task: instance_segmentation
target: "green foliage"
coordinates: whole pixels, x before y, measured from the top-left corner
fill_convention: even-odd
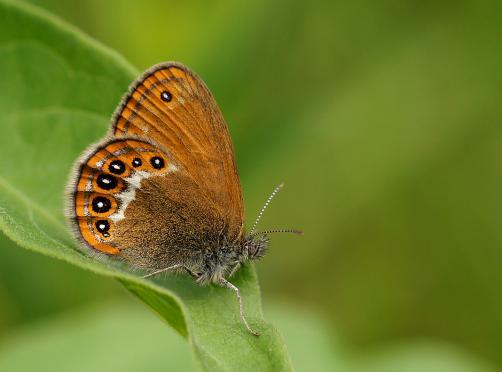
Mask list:
[[[0,100],[2,135],[0,139],[0,226],[4,233],[21,246],[68,262],[99,274],[116,278],[128,289],[146,303],[177,331],[189,341],[200,366],[206,370],[288,370],[292,368],[281,337],[272,326],[264,322],[261,312],[260,294],[255,273],[251,266],[245,267],[236,278],[235,283],[242,291],[246,304],[246,312],[253,326],[263,334],[259,338],[249,335],[240,322],[235,295],[228,290],[212,287],[200,288],[187,278],[158,278],[154,281],[142,279],[132,274],[118,264],[98,262],[83,255],[76,247],[64,223],[62,202],[64,186],[72,162],[85,147],[105,133],[110,114],[136,73],[134,69],[118,56],[82,35],[77,31],[46,14],[27,6],[8,1],[0,1],[0,70],[3,74]]]
[[[249,219],[262,206],[265,195],[281,180],[287,185],[264,218],[261,227],[300,227],[307,233],[299,239],[276,235],[266,259],[258,266],[267,304],[282,298],[291,303],[274,322],[284,335],[295,366],[300,372],[318,364],[349,371],[347,359],[360,361],[355,370],[436,370],[490,370],[471,361],[466,351],[449,352],[436,343],[444,340],[502,364],[502,320],[500,288],[502,281],[502,230],[500,224],[502,169],[501,82],[500,6],[493,1],[443,1],[403,0],[313,1],[290,0],[237,2],[232,0],[170,2],[155,0],[140,2],[118,0],[71,2],[64,0],[28,0],[52,11],[125,55],[140,70],[163,60],[180,60],[204,77],[220,104],[233,134]],[[37,16],[31,25],[1,17],[1,58],[0,100],[2,133],[18,141],[52,141],[48,131],[11,124],[32,119],[11,114],[24,105],[36,108],[56,99],[77,107],[68,116],[80,125],[71,126],[54,120],[51,127],[57,135],[74,142],[73,129],[88,123],[77,142],[57,144],[64,157],[76,156],[83,145],[100,137],[121,93],[136,71],[104,48],[97,58],[82,54],[81,45],[40,23]],[[94,300],[125,295],[119,282],[13,246],[0,238],[0,341],[6,346],[16,328]],[[54,170],[60,163],[38,165],[40,149],[27,145],[18,150],[10,145],[0,151],[0,176],[7,180],[11,192],[36,197],[35,203],[61,220],[61,197],[45,184],[64,184],[66,169]],[[289,312],[303,304],[327,315],[322,327],[333,339],[337,334],[352,353],[349,359],[336,346],[318,341],[311,318],[301,313],[298,319]],[[85,76],[103,72],[91,85],[99,88],[99,100],[63,84],[52,90],[37,88],[61,69],[58,63],[68,70],[64,77],[83,87],[90,85]],[[16,66],[3,58],[13,39],[26,42],[45,56],[29,61],[22,49]],[[405,339],[436,340],[425,347],[420,344],[395,345]],[[53,57],[61,46],[74,57],[69,62]],[[149,297],[151,306],[170,306],[175,304]],[[181,317],[170,320],[181,330]],[[27,70],[22,74],[11,74],[19,67]],[[122,65],[122,79],[117,72],[117,63]],[[325,355],[311,353],[311,346]],[[4,224],[10,222],[2,209]],[[42,75],[35,65],[45,66]],[[52,120],[47,110],[38,110]],[[34,209],[33,198],[26,203]],[[382,350],[366,355],[369,349]],[[21,151],[28,157],[17,159]]]
[[[36,327],[20,330],[11,335],[8,343],[0,344],[0,371],[32,372],[49,370],[53,372],[65,372],[69,370],[76,372],[111,371],[129,372],[138,371],[146,372],[161,371],[193,371],[195,367],[187,346],[183,339],[173,332],[165,332],[156,319],[138,307],[126,302],[105,302],[97,306],[81,309],[56,318],[39,323]],[[385,372],[486,372],[495,371],[492,367],[449,347],[439,344],[426,343],[390,346],[355,357],[346,355],[339,345],[334,344],[327,334],[324,322],[307,312],[293,311],[287,306],[279,306],[268,311],[268,317],[281,327],[291,352],[294,363],[298,371],[329,372],[333,371],[350,372],[380,371]]]

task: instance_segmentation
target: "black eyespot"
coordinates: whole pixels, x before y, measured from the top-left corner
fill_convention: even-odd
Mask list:
[[[163,91],[160,96],[162,100],[166,102],[170,102],[172,100],[172,96],[170,92],[166,91]]]
[[[102,189],[106,190],[110,190],[114,189],[117,185],[117,178],[111,175],[107,174],[100,174],[97,179],[97,185]]]
[[[142,162],[140,158],[134,158],[132,162],[133,167],[138,167],[142,165]]]
[[[165,164],[163,159],[161,157],[155,156],[150,159],[150,162],[153,168],[157,169],[161,169],[163,168]]]
[[[95,224],[97,230],[105,237],[109,237],[110,235],[108,232],[110,228],[110,225],[108,221],[106,220],[98,220]]]
[[[100,196],[93,198],[92,205],[92,210],[98,213],[104,213],[109,211],[111,207],[111,203],[109,199],[105,197],[101,196]]]
[[[120,160],[114,160],[109,164],[108,168],[111,173],[119,175],[125,172],[125,164]]]

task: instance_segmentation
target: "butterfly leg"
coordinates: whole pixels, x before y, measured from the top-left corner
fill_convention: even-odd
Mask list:
[[[155,271],[143,276],[143,278],[147,278],[161,273],[179,269],[184,268],[192,277],[197,278],[198,276],[192,272],[189,268],[181,264],[176,264],[169,267],[158,270]]]
[[[230,272],[228,276],[229,278],[233,276],[241,266],[241,265],[242,264],[238,263],[234,265]]]
[[[249,332],[256,336],[257,336],[261,335],[259,333],[251,329],[244,315],[244,310],[243,301],[241,296],[240,291],[237,287],[222,277],[219,282],[220,285],[229,289],[233,290],[236,294],[239,303],[240,315],[242,321]]]

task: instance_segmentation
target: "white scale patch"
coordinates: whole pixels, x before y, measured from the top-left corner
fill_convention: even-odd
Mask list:
[[[113,214],[109,218],[115,223],[125,218],[125,212],[130,202],[132,202],[135,198],[136,189],[140,187],[142,180],[150,177],[152,175],[150,173],[143,171],[136,171],[130,176],[124,179],[128,183],[129,187],[127,191],[115,195],[118,200],[120,206],[118,210]],[[177,171],[177,167],[170,163],[166,172],[161,174],[171,173]]]
[[[130,177],[123,179],[128,183],[129,187],[127,191],[117,194],[116,197],[118,200],[120,206],[118,210],[113,214],[109,218],[115,223],[125,218],[124,214],[126,209],[130,202],[135,199],[135,194],[136,190],[140,185],[142,180],[150,177],[150,173],[142,171],[138,171],[133,173]]]

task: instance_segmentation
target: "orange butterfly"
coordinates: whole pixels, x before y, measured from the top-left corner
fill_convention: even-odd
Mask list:
[[[238,288],[227,280],[247,260],[261,258],[265,252],[270,231],[254,234],[254,229],[265,208],[281,186],[275,190],[265,205],[249,234],[244,233],[244,215],[242,194],[236,167],[233,147],[226,123],[212,95],[202,80],[180,63],[168,62],[154,66],[135,81],[114,114],[110,133],[99,143],[91,146],[77,161],[68,188],[68,217],[76,237],[95,252],[122,259],[134,267],[154,271],[144,277],[168,271],[186,271],[202,284],[213,283],[232,289],[238,297],[241,318],[247,329],[257,336],[244,317],[242,301]],[[278,230],[298,233],[296,230]]]

